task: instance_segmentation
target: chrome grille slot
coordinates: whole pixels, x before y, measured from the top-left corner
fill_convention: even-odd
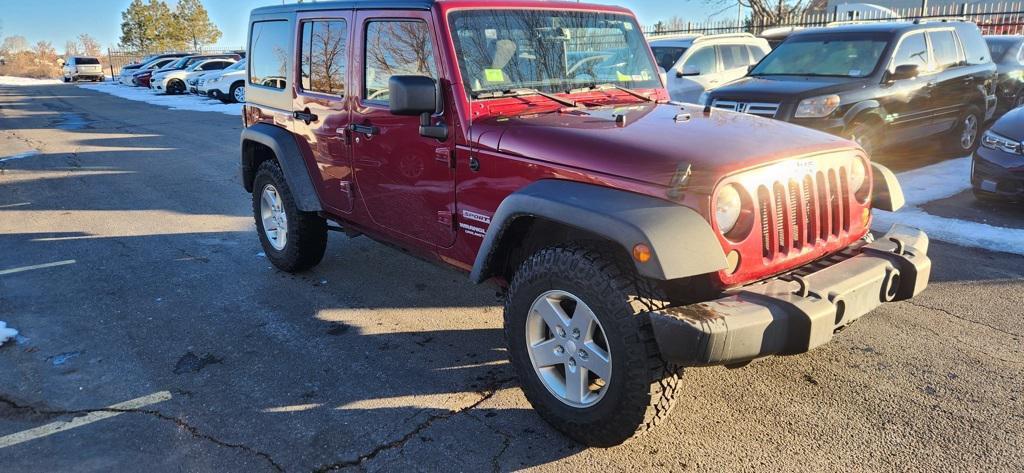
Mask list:
[[[720,109],[750,114],[770,118],[774,118],[777,114],[780,105],[779,103],[759,102],[747,102],[731,100],[721,100],[715,99],[712,104],[712,107]]]

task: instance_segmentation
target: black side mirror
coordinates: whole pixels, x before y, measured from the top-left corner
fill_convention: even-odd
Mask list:
[[[441,122],[435,125],[431,124],[432,115],[443,111],[443,101],[439,82],[432,78],[424,76],[396,75],[389,79],[389,92],[390,112],[395,115],[410,116],[420,115],[420,136],[435,138],[442,141],[447,139],[448,135],[447,125]]]
[[[890,82],[900,80],[913,79],[919,76],[919,69],[917,65],[911,64],[898,65],[893,72],[889,73],[887,80]]]

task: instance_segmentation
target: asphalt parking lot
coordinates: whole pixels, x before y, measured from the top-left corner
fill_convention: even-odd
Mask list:
[[[263,257],[251,217],[249,198],[237,181],[239,118],[217,113],[171,110],[69,85],[0,87],[0,318],[22,334],[0,347],[0,471],[310,471],[353,468],[375,471],[575,470],[1014,471],[1024,470],[1024,256],[933,241],[933,285],[915,300],[887,305],[840,334],[833,343],[805,355],[764,360],[742,369],[694,368],[684,375],[687,390],[668,423],[645,437],[613,449],[585,449],[556,433],[531,410],[505,362],[499,302],[492,287],[470,285],[462,274],[428,264],[371,241],[333,235],[324,264],[297,277],[279,272]],[[927,204],[946,217],[1024,228],[1022,208],[975,204],[967,193]]]

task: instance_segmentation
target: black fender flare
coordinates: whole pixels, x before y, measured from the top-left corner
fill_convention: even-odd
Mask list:
[[[493,216],[470,275],[471,282],[480,283],[498,275],[493,263],[501,257],[495,254],[504,232],[516,219],[524,217],[539,217],[599,235],[619,245],[630,255],[635,244],[648,244],[653,254],[645,264],[632,260],[639,274],[658,280],[668,280],[716,272],[728,266],[723,249],[707,220],[693,209],[664,200],[616,189],[570,181],[554,180],[539,180],[513,193],[504,199]]]
[[[259,123],[243,129],[241,136],[241,177],[245,188],[249,193],[253,192],[253,181],[256,170],[262,160],[258,160],[249,143],[258,143],[265,146],[271,150],[280,166],[299,210],[306,212],[319,212],[323,210],[318,196],[300,150],[293,135],[282,128],[264,123]]]
[[[848,127],[857,121],[870,116],[876,117],[885,123],[887,113],[882,105],[876,100],[866,100],[856,104],[844,113],[843,118],[843,123]]]
[[[873,191],[871,206],[877,209],[891,212],[895,212],[905,205],[905,198],[901,187],[895,174],[886,167],[877,163],[872,163]]]

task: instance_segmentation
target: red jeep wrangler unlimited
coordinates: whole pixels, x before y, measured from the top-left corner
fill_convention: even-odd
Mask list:
[[[258,235],[269,259],[282,271],[302,271],[321,262],[331,220],[351,235],[362,234],[468,272],[472,283],[492,281],[507,289],[504,322],[510,361],[529,400],[542,417],[573,438],[595,447],[618,444],[650,428],[667,415],[680,388],[681,366],[739,365],[762,356],[801,353],[829,341],[835,333],[883,303],[910,298],[924,289],[929,279],[928,238],[919,230],[897,226],[877,241],[868,233],[872,207],[896,210],[903,198],[893,173],[871,162],[855,143],[783,122],[671,102],[635,16],[621,7],[517,0],[371,0],[295,4],[254,9],[250,18],[247,95],[241,144],[242,183],[251,194]]]

